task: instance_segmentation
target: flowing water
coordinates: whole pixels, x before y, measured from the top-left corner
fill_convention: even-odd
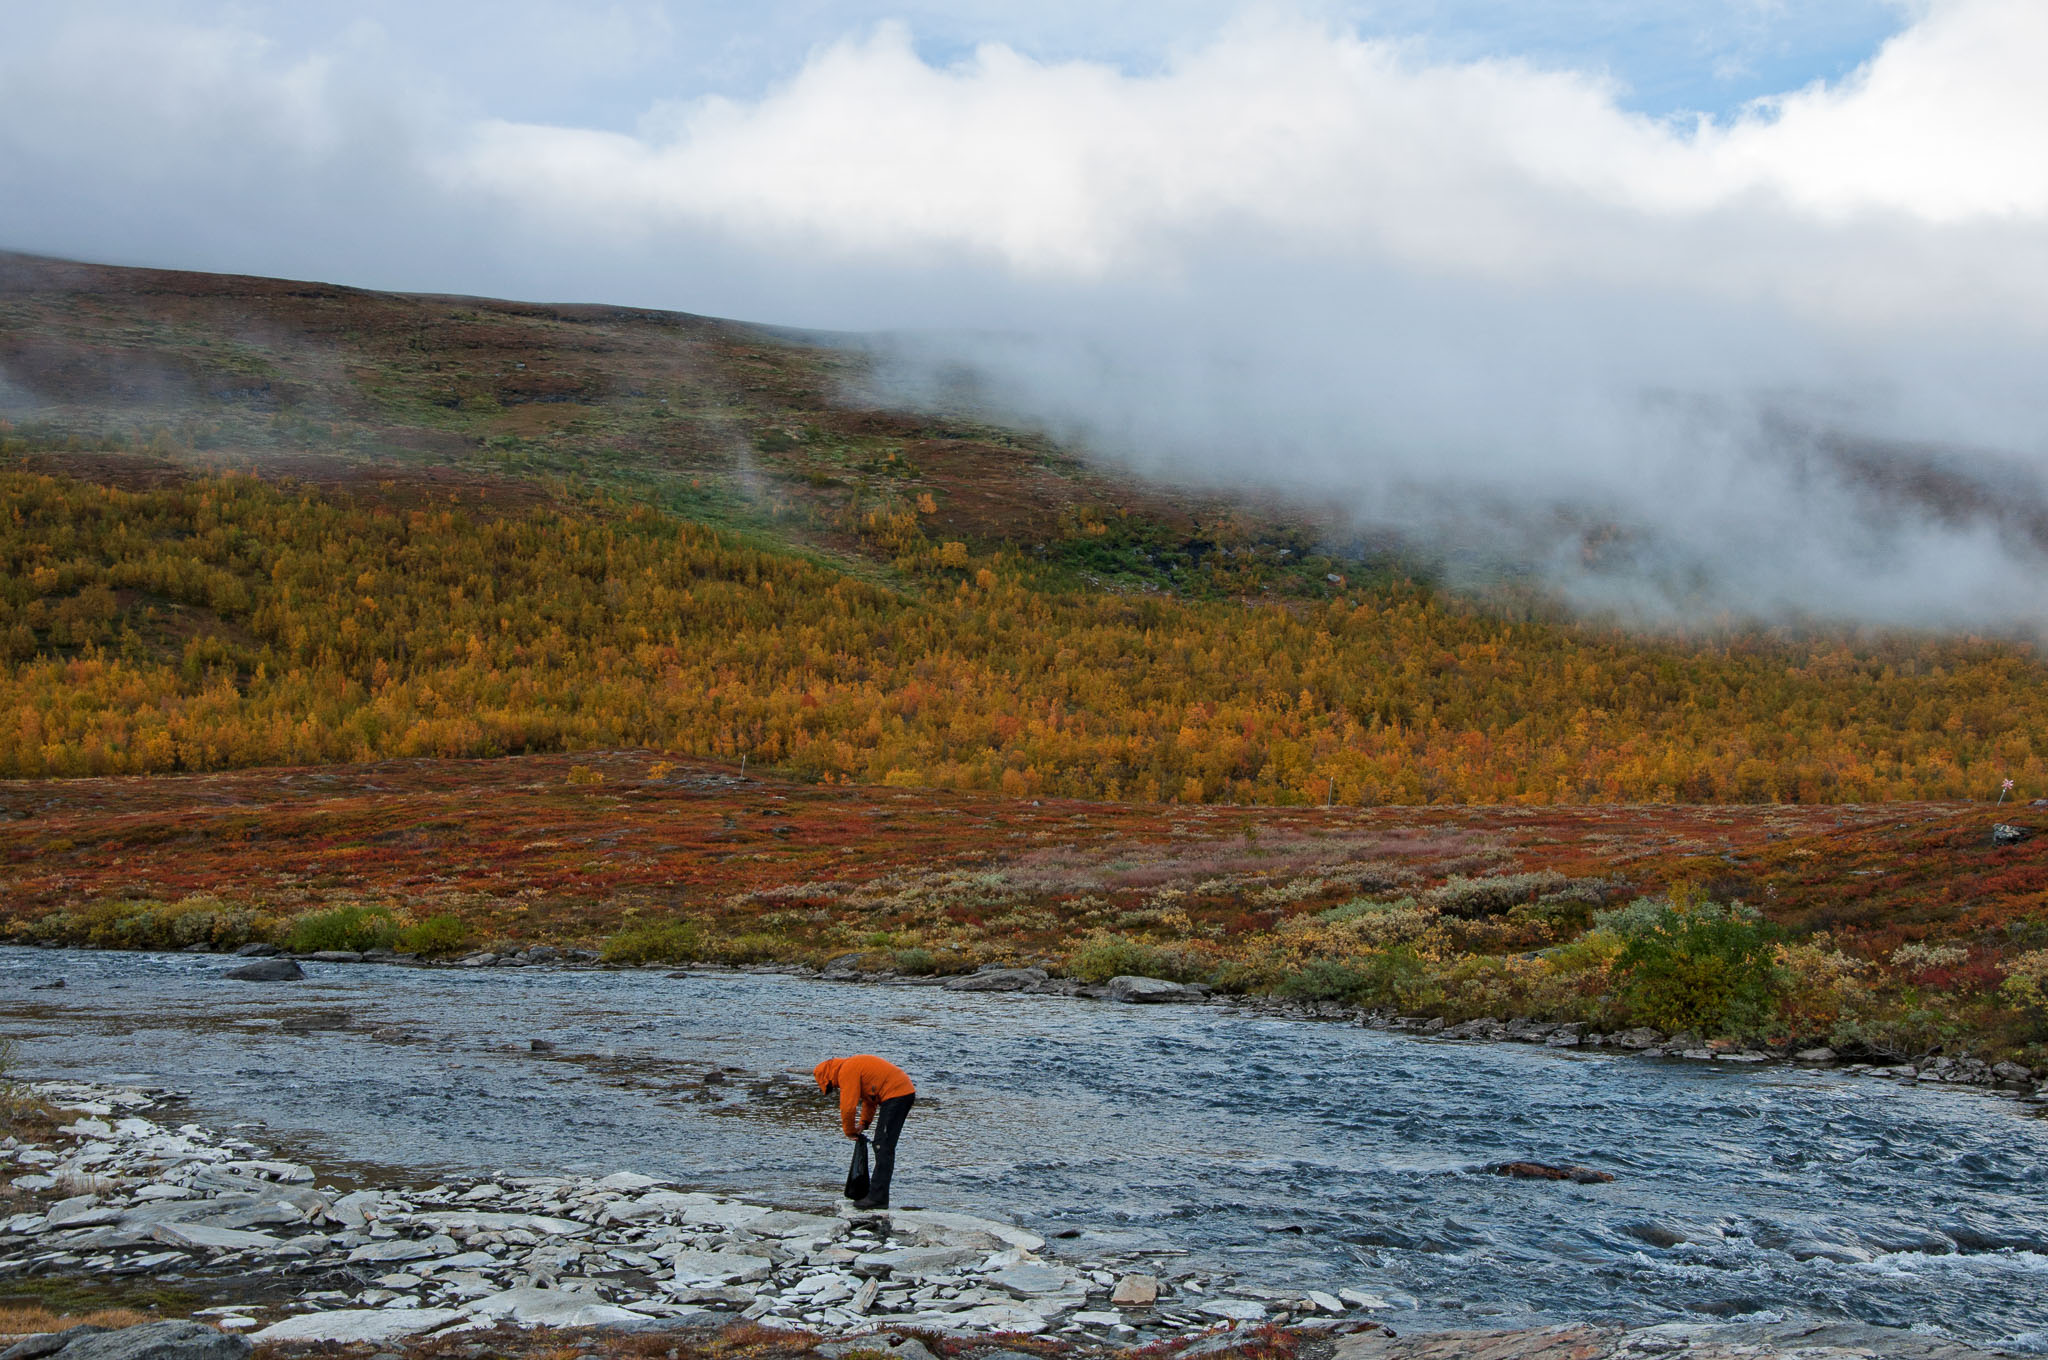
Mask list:
[[[0,949],[0,1032],[16,1037],[23,1072],[167,1084],[188,1092],[201,1122],[251,1120],[307,1158],[458,1173],[637,1170],[694,1185],[816,1205],[834,1193],[847,1148],[806,1074],[819,1057],[873,1050],[909,1069],[921,1091],[902,1143],[896,1204],[968,1209],[1051,1233],[1079,1228],[1076,1250],[1183,1249],[1189,1263],[1273,1287],[1361,1287],[1396,1302],[1396,1327],[1509,1326],[1580,1317],[1629,1323],[1762,1315],[1857,1319],[2048,1351],[2048,1124],[2021,1106],[1980,1096],[1786,1069],[1746,1070],[1525,1047],[1460,1045],[1229,1012],[712,973],[413,969],[313,964],[300,984],[230,983],[221,957]],[[1527,1182],[1480,1173],[1484,1164],[1521,1159],[1580,1162],[1614,1173],[1612,1185]],[[30,990],[63,975],[64,990]]]

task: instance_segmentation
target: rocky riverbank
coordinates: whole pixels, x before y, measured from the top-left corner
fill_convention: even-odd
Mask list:
[[[834,1335],[894,1326],[957,1335],[1056,1333],[1070,1340],[1127,1346],[1268,1321],[1333,1332],[1368,1327],[1389,1301],[1347,1287],[1293,1292],[1233,1287],[1232,1280],[1182,1266],[1172,1251],[1084,1259],[1048,1251],[1044,1240],[1015,1226],[964,1214],[916,1210],[855,1214],[836,1203],[794,1206],[687,1191],[626,1169],[603,1177],[521,1176],[423,1186],[325,1184],[312,1168],[245,1140],[176,1120],[173,1094],[47,1082],[31,1090],[69,1119],[49,1142],[4,1147],[13,1188],[36,1202],[0,1223],[0,1275],[21,1279],[85,1276],[221,1296],[199,1311],[258,1340],[385,1342],[507,1322],[526,1325],[640,1327],[749,1321]]]

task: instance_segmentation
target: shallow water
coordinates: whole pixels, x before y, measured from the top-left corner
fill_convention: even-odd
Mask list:
[[[1076,1251],[1177,1247],[1248,1282],[1283,1287],[1359,1287],[1419,1304],[1388,1318],[1399,1328],[1520,1325],[1582,1317],[1632,1323],[1762,1314],[1857,1319],[2048,1351],[2048,1124],[2008,1101],[1785,1069],[1739,1070],[1512,1046],[1457,1045],[1220,1011],[839,984],[757,975],[411,969],[311,964],[302,984],[229,983],[222,957],[0,949],[0,1031],[20,1040],[20,1069],[33,1075],[165,1083],[187,1091],[202,1122],[255,1121],[311,1158],[464,1173],[637,1170],[700,1185],[813,1204],[835,1192],[846,1148],[815,1089],[735,1078],[706,1087],[708,1066],[804,1074],[820,1056],[875,1050],[907,1067],[921,1088],[901,1152],[896,1204],[970,1209],[1050,1232],[1082,1228]],[[1532,1183],[1473,1173],[1480,1165],[1520,1158],[1582,1162],[1616,1174],[1609,1186]],[[279,1022],[344,1012],[351,1028],[288,1033]],[[64,991],[29,990],[62,975]]]

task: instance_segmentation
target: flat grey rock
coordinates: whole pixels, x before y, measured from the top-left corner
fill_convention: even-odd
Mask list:
[[[178,1320],[143,1324],[123,1329],[95,1332],[72,1339],[66,1346],[50,1354],[62,1360],[243,1360],[253,1348],[247,1340],[195,1322]]]
[[[674,1253],[670,1261],[677,1282],[716,1284],[763,1279],[773,1265],[767,1257],[735,1252],[685,1250]]]
[[[1069,1292],[1079,1286],[1079,1277],[1070,1270],[1040,1262],[1023,1262],[998,1271],[986,1277],[987,1284],[1022,1297],[1053,1295]]]
[[[398,1238],[366,1244],[353,1250],[346,1259],[350,1263],[399,1263],[456,1255],[460,1250],[459,1245],[451,1238],[441,1234],[424,1240]]]
[[[610,1305],[588,1294],[529,1287],[508,1290],[477,1301],[468,1310],[476,1316],[533,1326],[582,1327],[647,1323],[649,1315]]]
[[[316,1341],[382,1343],[437,1330],[468,1318],[468,1314],[455,1309],[383,1308],[375,1309],[347,1309],[305,1314],[289,1318],[256,1332],[253,1339],[262,1342],[285,1341]]]
[[[281,1239],[269,1234],[193,1223],[160,1223],[153,1227],[150,1234],[153,1239],[166,1245],[214,1250],[269,1250],[282,1245]]]
[[[972,974],[947,980],[943,985],[946,990],[974,992],[1000,992],[1021,991],[1047,980],[1049,976],[1044,969],[1033,967],[1021,968],[996,968],[984,969]]]

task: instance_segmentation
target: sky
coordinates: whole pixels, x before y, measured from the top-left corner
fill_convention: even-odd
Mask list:
[[[1584,604],[1648,620],[1735,616],[2040,631],[2048,593],[2025,589],[2048,541],[2048,101],[2048,7],[2039,0],[1322,0],[1140,4],[766,0],[753,4],[117,3],[0,1],[0,247],[114,262],[317,278],[366,286],[632,304],[877,334],[889,400],[979,402],[1168,481],[1284,490],[1478,571],[1532,569]]]

